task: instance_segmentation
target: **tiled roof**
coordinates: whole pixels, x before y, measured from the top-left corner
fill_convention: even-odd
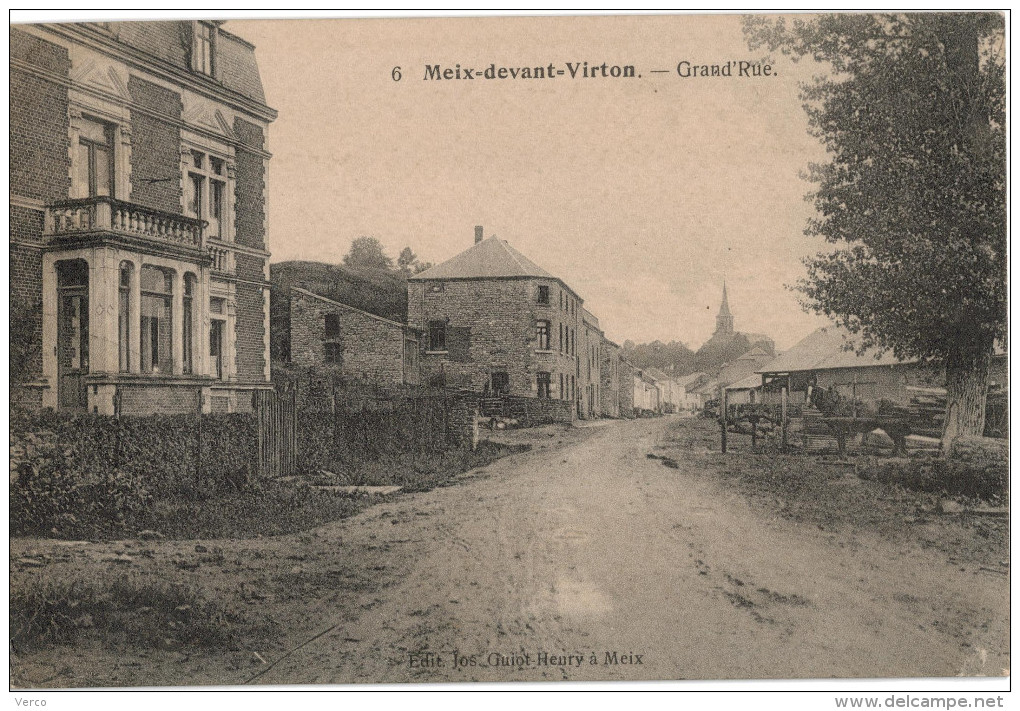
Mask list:
[[[409,280],[422,280],[536,277],[555,279],[551,274],[536,264],[512,247],[505,241],[493,236],[476,243],[468,249],[450,259],[420,273],[409,277]]]
[[[916,360],[900,360],[888,351],[877,358],[874,350],[866,351],[863,355],[859,355],[853,350],[843,350],[847,343],[853,343],[853,337],[844,329],[834,326],[817,329],[787,351],[763,367],[757,372],[780,373],[853,367],[888,366],[916,362]]]

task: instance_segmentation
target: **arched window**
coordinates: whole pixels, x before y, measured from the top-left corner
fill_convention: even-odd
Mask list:
[[[168,271],[152,266],[142,266],[140,273],[141,301],[141,331],[140,348],[142,372],[169,374],[173,373],[172,350],[172,274]]]
[[[131,341],[130,326],[130,293],[133,276],[133,263],[125,261],[120,264],[119,277],[118,316],[118,336],[119,370],[127,373],[130,369],[130,345]]]
[[[194,274],[188,273],[184,275],[183,286],[183,332],[182,337],[183,371],[186,375],[194,372],[193,356],[194,348],[194,305],[195,283],[196,278]]]

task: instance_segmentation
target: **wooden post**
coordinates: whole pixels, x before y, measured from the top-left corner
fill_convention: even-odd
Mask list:
[[[786,386],[783,386],[781,393],[781,447],[784,452],[787,450],[787,434],[788,412],[788,390]]]
[[[721,390],[720,410],[721,436],[721,450],[724,455],[727,451],[727,420],[728,416],[727,409],[727,392],[724,386]]]

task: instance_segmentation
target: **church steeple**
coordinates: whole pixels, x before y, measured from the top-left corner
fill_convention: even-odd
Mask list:
[[[723,288],[722,301],[716,321],[717,324],[714,336],[727,335],[732,335],[734,332],[734,324],[733,317],[729,310],[726,285],[724,279]]]

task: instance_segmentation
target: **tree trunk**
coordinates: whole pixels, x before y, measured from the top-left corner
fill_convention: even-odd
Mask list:
[[[949,451],[952,441],[959,436],[983,436],[985,421],[985,414],[992,348],[990,344],[986,349],[968,351],[956,350],[950,353],[946,363],[947,406],[942,441],[943,451]]]

